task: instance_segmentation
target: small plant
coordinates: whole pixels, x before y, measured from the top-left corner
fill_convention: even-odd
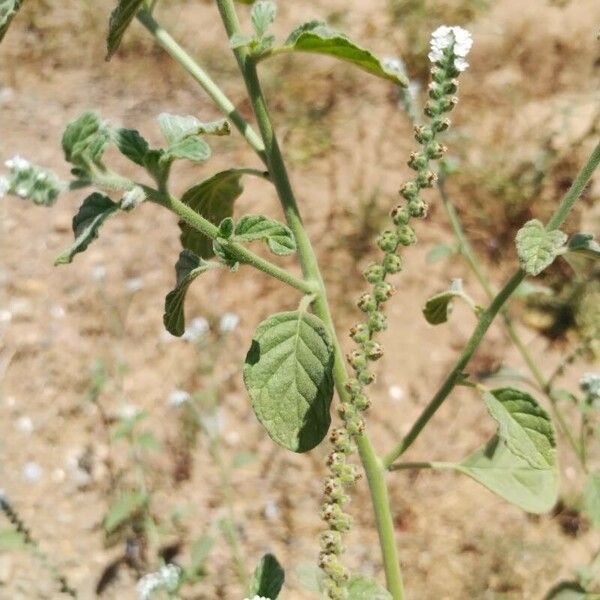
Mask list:
[[[464,28],[443,26],[435,30],[430,41],[430,82],[422,121],[414,124],[415,149],[407,160],[415,175],[400,186],[400,200],[376,240],[381,257],[363,270],[368,289],[356,302],[362,317],[349,333],[355,347],[344,358],[340,333],[335,327],[320,267],[301,216],[261,84],[258,66],[283,54],[314,53],[345,61],[404,90],[410,85],[400,60],[382,60],[324,22],[310,21],[298,27],[280,44],[271,32],[277,6],[269,0],[253,2],[247,26],[241,26],[234,0],[215,0],[246,88],[259,132],[243,118],[222,90],[154,18],[155,0],[120,0],[110,18],[107,58],[116,53],[130,23],[137,18],[159,45],[201,85],[226,119],[206,123],[195,117],[162,113],[157,119],[164,143],[153,148],[138,130],[113,127],[96,114],[88,111],[67,126],[61,144],[73,178],[67,185],[49,172],[17,157],[8,163],[9,175],[0,181],[1,190],[49,206],[62,191],[92,188],[73,220],[74,243],[55,259],[58,266],[70,263],[97,238],[105,222],[147,201],[170,211],[179,218],[182,250],[175,265],[175,284],[164,300],[164,325],[171,334],[181,336],[186,332],[184,304],[188,288],[207,271],[217,270],[230,277],[241,277],[240,267],[251,267],[287,286],[296,309],[274,314],[259,324],[249,345],[242,376],[257,418],[273,442],[292,452],[304,453],[323,443],[331,443],[321,512],[324,523],[318,561],[324,575],[322,593],[331,600],[404,599],[405,594],[386,479],[390,472],[419,469],[447,470],[466,475],[515,506],[536,514],[551,511],[558,497],[557,438],[552,419],[533,394],[514,387],[488,389],[468,372],[469,364],[494,319],[499,315],[523,356],[564,433],[585,466],[590,410],[597,399],[596,376],[584,380],[585,401],[575,401],[582,409],[582,432],[578,443],[561,417],[557,392],[519,340],[506,306],[528,277],[538,276],[558,258],[579,254],[598,260],[600,247],[590,234],[568,235],[560,229],[600,163],[600,144],[595,148],[547,224],[535,219],[526,222],[515,237],[519,266],[498,292],[491,286],[472,251],[443,185],[449,172],[443,136],[452,124],[447,115],[457,106],[458,80],[467,69],[472,37]],[[459,280],[424,304],[424,316],[433,326],[448,321],[454,301],[464,301],[472,308],[477,324],[449,373],[406,435],[386,453],[377,450],[368,432],[366,412],[372,404],[367,391],[376,378],[374,364],[384,353],[377,336],[389,326],[384,309],[398,291],[394,285],[427,214],[431,192],[437,186],[455,232],[457,244],[489,298],[488,306],[477,306]],[[457,386],[474,387],[496,426],[496,434],[460,461],[422,460],[403,463],[402,458]],[[137,484],[124,490],[103,521],[109,534],[125,525],[143,533],[144,543],[155,544],[156,533],[145,476],[144,451],[156,447],[154,437],[138,428],[144,414],[136,414],[121,421],[112,436],[126,441],[138,474]],[[360,474],[356,454],[365,472],[380,542],[385,584],[349,571],[344,563],[345,538],[353,523],[346,507]],[[258,165],[238,166],[213,174],[176,197],[172,190],[171,171],[176,160],[205,164],[212,154],[208,139],[229,135],[234,127],[255,152]],[[286,223],[261,215],[238,215],[234,209],[247,177],[254,177],[276,189]],[[278,598],[284,584],[284,572],[275,557],[264,555],[247,587],[250,599]],[[176,598],[183,580],[179,568],[162,564],[139,579],[138,597],[147,598],[160,591]],[[104,153],[111,144],[140,169],[140,178],[128,178],[108,167]],[[600,494],[597,475],[592,475],[585,492],[589,512],[597,518]],[[0,0],[0,37],[4,33],[21,2]],[[280,265],[279,258],[297,256],[302,275]],[[334,391],[339,422],[331,428]],[[418,100],[405,95],[407,108]],[[413,119],[422,111],[408,110]],[[274,258],[263,258],[267,249]]]

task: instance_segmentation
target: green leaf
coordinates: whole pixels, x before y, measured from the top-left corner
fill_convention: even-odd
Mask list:
[[[295,568],[295,576],[302,588],[316,594],[322,594],[324,590],[325,573],[316,564],[310,563],[302,563]]]
[[[107,39],[107,54],[106,59],[109,60],[115,53],[119,47],[126,31],[139,10],[143,8],[144,0],[119,0],[118,4],[111,14],[109,24],[109,29]]]
[[[275,600],[278,596],[284,583],[285,576],[284,571],[275,557],[271,554],[265,554],[261,560],[254,573],[250,584],[249,597],[258,596],[270,599]]]
[[[579,233],[572,236],[568,243],[568,248],[569,252],[578,253],[582,254],[591,258],[598,259],[600,258],[600,245],[594,238],[592,234]]]
[[[125,129],[118,129],[115,134],[115,142],[121,153],[135,163],[141,166],[145,166],[145,162],[149,149],[149,144],[140,134],[137,130]]]
[[[229,240],[232,236],[234,232],[235,225],[232,217],[227,217],[222,220],[218,227],[219,231],[218,235],[225,240]]]
[[[556,443],[554,429],[549,416],[533,397],[526,393],[513,388],[500,388],[489,392],[484,392],[483,397],[489,412],[498,425],[498,435],[504,440],[511,451],[533,467],[539,469],[546,469],[556,467]]]
[[[277,9],[275,3],[269,0],[259,0],[253,4],[251,12],[251,18],[254,30],[258,38],[262,38],[266,33],[275,20]]]
[[[257,455],[253,453],[249,452],[239,452],[234,455],[231,464],[232,468],[242,468],[251,464],[255,463],[258,459]]]
[[[163,320],[165,327],[172,335],[179,336],[183,335],[185,328],[184,306],[185,298],[188,289],[192,282],[200,275],[210,269],[218,267],[215,263],[211,263],[204,260],[188,250],[184,250],[180,254],[179,258],[176,264],[176,287],[166,296]]]
[[[348,600],[392,600],[392,596],[388,591],[373,580],[363,576],[355,576],[350,579],[348,583]]]
[[[296,243],[292,232],[288,227],[262,215],[249,215],[241,218],[235,229],[235,240],[243,243],[260,240],[264,240],[272,252],[279,256],[286,256],[295,253],[296,249]]]
[[[11,21],[16,15],[22,4],[22,0],[0,0],[0,42],[1,42],[9,28]]]
[[[134,491],[125,493],[119,497],[116,501],[110,508],[104,520],[104,528],[109,535],[130,519],[144,507],[148,499],[147,495],[140,491]]]
[[[284,49],[305,52],[328,55],[353,64],[365,71],[377,76],[387,79],[403,87],[408,87],[408,79],[397,70],[386,64],[369,51],[355,44],[344,34],[331,29],[326,23],[318,21],[312,21],[302,25],[293,31],[285,43]]]
[[[230,169],[219,173],[186,191],[180,200],[215,225],[220,224],[222,220],[233,215],[233,208],[235,200],[240,196],[243,190],[240,181],[244,171],[237,169]],[[203,258],[209,258],[214,255],[212,240],[185,223],[180,221],[182,246]]]
[[[521,267],[527,274],[535,276],[539,274],[551,264],[559,254],[567,239],[566,234],[559,230],[547,231],[542,223],[538,219],[527,221],[518,232],[516,238],[517,253]]]
[[[72,123],[68,124],[62,138],[62,145],[66,160],[86,173],[90,171],[90,165],[101,165],[101,159],[110,139],[110,132],[97,114],[92,112],[85,112]]]
[[[204,162],[210,158],[211,154],[210,148],[204,140],[198,137],[187,137],[178,142],[171,145],[164,154],[163,160],[183,159],[199,163]]]
[[[258,419],[275,442],[294,452],[306,452],[320,443],[327,433],[331,421],[330,408],[333,392],[332,368],[334,355],[331,341],[323,322],[314,315],[301,311],[278,313],[263,321],[257,329],[247,356],[243,374],[245,384],[251,398],[253,407]]]
[[[470,302],[463,289],[461,279],[456,279],[452,281],[450,289],[434,296],[428,299],[422,311],[428,323],[435,325],[441,324],[447,321],[453,309],[453,300],[456,298],[462,298]]]
[[[526,298],[532,295],[553,295],[553,291],[552,288],[534,283],[526,280],[521,283],[513,293],[511,298]]]
[[[119,205],[115,203],[109,198],[99,193],[93,193],[85,199],[77,214],[74,216],[72,224],[75,237],[75,242],[61,254],[57,258],[54,264],[58,265],[70,263],[76,254],[85,251],[91,242],[98,237],[99,230],[105,221],[113,214],[119,210]]]
[[[600,528],[600,472],[596,471],[588,474],[584,491],[583,496],[585,512],[595,528]]]
[[[203,135],[214,135],[221,136],[230,134],[230,127],[228,121],[222,119],[217,121],[205,123],[192,116],[180,116],[167,113],[161,113],[157,119],[162,133],[169,144],[174,145],[189,137],[193,137]]]
[[[595,594],[587,594],[585,589],[577,582],[573,581],[565,581],[558,584],[546,595],[545,600],[592,600],[600,598],[600,596]]]
[[[558,494],[558,476],[556,466],[545,469],[539,469],[532,467],[530,463],[513,453],[504,441],[495,436],[484,448],[477,451],[458,465],[451,466],[469,476],[502,498],[528,512],[539,514],[547,512],[552,509],[556,502]]]
[[[434,247],[427,253],[426,260],[427,264],[433,264],[439,261],[452,256],[456,254],[457,252],[456,248],[452,246],[445,244],[439,244]]]

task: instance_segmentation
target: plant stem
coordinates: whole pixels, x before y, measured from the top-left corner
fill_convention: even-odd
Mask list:
[[[518,269],[481,315],[478,323],[472,335],[455,365],[437,392],[404,438],[384,459],[384,465],[389,469],[394,462],[409,448],[452,391],[461,377],[463,372],[482,340],[493,320],[515,290],[525,278],[526,274],[522,269]],[[573,182],[547,226],[548,231],[561,226],[566,219],[575,202],[580,196],[589,182],[595,170],[600,163],[600,142],[595,148],[585,164]]]
[[[245,138],[261,159],[265,161],[263,144],[259,136],[237,110],[232,102],[212,79],[154,18],[149,10],[140,10],[137,17],[140,22],[153,36],[158,44],[197,81],[222,112],[226,115]]]
[[[579,461],[583,464],[582,448],[577,442],[557,403],[557,399],[550,380],[545,378],[527,347],[520,336],[509,314],[508,306],[504,305],[500,311],[506,330],[511,340],[521,355],[539,387],[549,400],[549,404],[553,414]],[[460,252],[491,302],[496,294],[480,263],[478,258],[465,233],[459,216],[446,190],[444,177],[440,177],[438,187],[444,208],[456,239]]]
[[[341,349],[328,303],[325,286],[312,245],[304,227],[275,133],[253,59],[243,47],[234,51],[247,88],[264,144],[267,165],[284,211],[287,222],[296,239],[299,258],[305,278],[317,282],[319,289],[314,302],[314,311],[328,328],[335,347],[334,374],[335,386],[341,398],[347,394],[344,385],[348,378]],[[379,535],[387,586],[394,600],[404,600],[404,593],[399,561],[394,538],[394,529],[385,480],[385,472],[380,460],[377,456],[367,435],[358,436],[357,443],[360,457],[367,476]],[[216,0],[227,33],[230,38],[235,34],[240,32],[239,23],[232,0]]]

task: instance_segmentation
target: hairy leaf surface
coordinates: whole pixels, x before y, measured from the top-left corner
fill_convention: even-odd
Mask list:
[[[149,144],[141,135],[137,130],[127,129],[118,129],[115,134],[115,142],[121,153],[135,163],[141,166],[145,166],[145,162],[149,149]]]
[[[165,327],[172,335],[179,336],[183,335],[185,328],[184,306],[185,298],[188,289],[192,282],[201,274],[211,269],[219,267],[217,264],[208,262],[188,250],[184,250],[180,255],[176,265],[176,287],[166,296],[163,320]]]
[[[85,251],[91,242],[98,237],[99,230],[105,221],[113,214],[119,210],[119,205],[114,202],[109,198],[99,193],[93,193],[85,199],[77,214],[73,218],[72,226],[76,241],[55,260],[55,265],[66,264],[71,262],[76,254]]]
[[[90,164],[99,164],[110,139],[110,132],[97,114],[92,112],[85,112],[66,127],[62,140],[62,147],[67,161],[87,172]]]
[[[392,600],[392,596],[388,591],[373,580],[363,576],[355,576],[350,579],[348,583],[348,600]]]
[[[250,584],[249,597],[257,596],[274,600],[276,600],[283,586],[285,578],[285,574],[283,569],[273,554],[265,554],[255,570]]]
[[[333,392],[333,348],[324,324],[315,316],[303,311],[296,311],[276,314],[263,321],[258,327],[247,356],[244,371],[244,381],[257,417],[274,441],[284,447],[295,452],[306,452],[320,443],[328,431],[331,420],[330,408]]]
[[[118,4],[111,14],[109,24],[109,29],[107,39],[107,61],[111,58],[118,49],[125,33],[137,13],[143,6],[145,0],[119,0]]]
[[[344,34],[330,28],[326,23],[319,21],[312,21],[302,25],[292,32],[285,43],[285,47],[297,51],[328,55],[353,64],[365,71],[382,78],[387,79],[403,87],[407,87],[408,82],[405,76],[385,63],[370,52],[354,43]]]
[[[441,324],[447,322],[453,308],[453,300],[465,296],[460,279],[455,279],[452,283],[451,288],[428,299],[423,309],[423,313],[428,323],[435,325]]]
[[[542,223],[538,219],[533,219],[524,224],[517,234],[516,239],[517,252],[521,268],[530,275],[538,275],[552,263],[567,240],[566,234],[559,230],[547,231]]]
[[[0,0],[0,42],[1,42],[9,28],[11,21],[16,15],[22,4],[22,0]]]
[[[250,242],[260,240],[266,241],[267,245],[274,254],[281,256],[286,256],[295,253],[296,249],[296,243],[292,231],[286,226],[276,221],[261,215],[249,215],[241,218],[235,228],[235,240],[241,242]]]

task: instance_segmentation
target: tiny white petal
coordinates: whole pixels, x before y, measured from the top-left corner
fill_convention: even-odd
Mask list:
[[[233,313],[225,313],[222,317],[220,321],[220,328],[221,332],[225,333],[234,331],[239,323],[240,318],[237,314]]]
[[[405,394],[404,395],[404,390],[398,385],[393,385],[389,387],[388,392],[390,398],[396,401],[399,401],[403,399]]]
[[[187,391],[183,390],[173,390],[168,397],[168,404],[173,407],[178,407],[184,404],[190,400],[191,396]]]
[[[138,278],[131,278],[126,281],[125,284],[127,291],[134,293],[144,288],[144,282],[142,278],[136,277]]]

